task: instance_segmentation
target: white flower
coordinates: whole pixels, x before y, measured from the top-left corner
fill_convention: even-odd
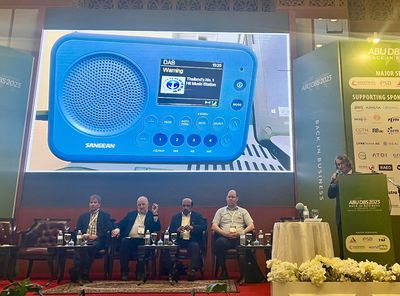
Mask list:
[[[297,269],[297,264],[295,264],[288,262],[283,262],[279,260],[275,259],[271,260],[267,260],[267,267],[271,269],[267,276],[268,281],[281,282],[293,282],[298,281],[296,275],[298,268]]]
[[[388,282],[395,281],[400,275],[400,264],[396,263],[389,268],[385,265],[381,265],[375,262],[367,261],[358,262],[350,258],[345,260],[338,258],[329,258],[318,255],[313,259],[303,263],[298,268],[296,264],[275,259],[267,261],[267,267],[271,269],[268,275],[268,281],[279,282],[306,281],[310,282],[318,286],[323,284],[323,282],[343,282],[347,281],[376,282]]]
[[[299,268],[298,272],[299,280],[302,281],[310,281],[314,284],[318,286],[322,284],[326,279],[325,272],[327,271],[323,268],[323,264],[316,258],[312,259],[312,260],[302,263]]]
[[[391,269],[392,273],[396,276],[400,276],[400,264],[396,263],[391,267]]]

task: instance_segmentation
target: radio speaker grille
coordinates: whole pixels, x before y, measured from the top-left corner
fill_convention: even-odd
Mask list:
[[[92,135],[103,136],[115,135],[134,125],[144,109],[148,95],[146,83],[141,71],[133,64],[129,61],[119,56],[111,54],[95,54],[87,57],[74,64],[67,73],[62,86],[62,97],[60,101],[60,106],[62,111],[71,124],[79,130]]]

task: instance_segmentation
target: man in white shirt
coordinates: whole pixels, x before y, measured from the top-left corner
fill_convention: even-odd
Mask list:
[[[238,206],[238,196],[235,190],[229,190],[226,198],[227,206],[218,209],[212,222],[212,229],[216,234],[217,237],[214,244],[215,252],[217,259],[217,264],[216,271],[218,271],[218,267],[221,267],[221,273],[218,279],[225,279],[229,278],[225,261],[225,255],[227,249],[235,248],[240,244],[240,234],[254,231],[254,222],[247,210]]]
[[[158,204],[153,203],[151,211],[148,211],[149,203],[147,197],[141,195],[137,200],[137,210],[128,213],[117,225],[117,227],[112,232],[112,237],[121,236],[120,253],[121,280],[125,281],[128,280],[129,270],[129,258],[136,256],[138,247],[140,245],[144,245],[144,235],[146,231],[155,232],[160,231],[161,227],[158,217]],[[143,276],[144,268],[142,262],[138,262],[136,269],[136,278],[139,279]]]

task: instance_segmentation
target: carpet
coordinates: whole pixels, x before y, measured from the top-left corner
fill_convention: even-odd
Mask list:
[[[137,281],[94,281],[91,283],[85,283],[82,287],[77,283],[73,283],[71,282],[43,290],[44,294],[48,295],[53,294],[78,294],[83,288],[86,293],[102,293],[106,294],[119,293],[189,293],[193,288],[196,293],[206,293],[206,288],[209,284],[218,283],[227,283],[228,288],[228,292],[233,293],[239,292],[234,280],[219,281],[215,280],[200,280],[191,282],[185,281],[180,281],[172,285],[167,281],[152,281],[150,280],[145,283],[140,285],[139,286]]]

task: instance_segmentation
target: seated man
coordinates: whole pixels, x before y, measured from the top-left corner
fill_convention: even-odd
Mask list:
[[[101,202],[101,196],[94,194],[89,197],[89,211],[79,216],[76,227],[76,231],[80,230],[84,234],[88,234],[88,243],[96,246],[88,252],[87,255],[83,255],[84,253],[76,251],[74,254],[74,266],[70,271],[70,275],[71,281],[89,280],[89,271],[95,255],[98,251],[106,247],[107,237],[112,228],[112,223],[109,214],[100,210]]]
[[[193,211],[192,212],[193,202],[190,198],[184,198],[182,201],[182,211],[172,217],[169,229],[169,233],[178,233],[177,242],[179,246],[187,249],[190,256],[190,272],[188,278],[189,281],[194,281],[195,277],[195,271],[201,267],[200,249],[200,245],[202,240],[202,235],[203,231],[207,228],[206,222],[200,213]]]
[[[247,210],[237,206],[238,201],[239,199],[235,190],[229,190],[226,198],[227,206],[218,209],[212,221],[212,230],[216,233],[217,237],[214,244],[217,263],[217,268],[221,266],[221,273],[218,279],[229,279],[225,260],[225,254],[227,249],[236,248],[240,242],[240,234],[254,231],[254,225],[253,220]]]
[[[144,196],[140,196],[137,200],[137,210],[129,212],[117,225],[117,227],[112,232],[113,237],[119,236],[123,238],[121,239],[120,252],[121,280],[126,281],[128,280],[129,270],[129,257],[137,255],[138,245],[144,245],[144,236],[146,231],[155,232],[160,231],[161,225],[158,216],[158,205],[154,203],[151,212],[148,211],[148,199]],[[141,280],[144,272],[144,267],[143,263],[138,263],[136,269],[136,279]]]

